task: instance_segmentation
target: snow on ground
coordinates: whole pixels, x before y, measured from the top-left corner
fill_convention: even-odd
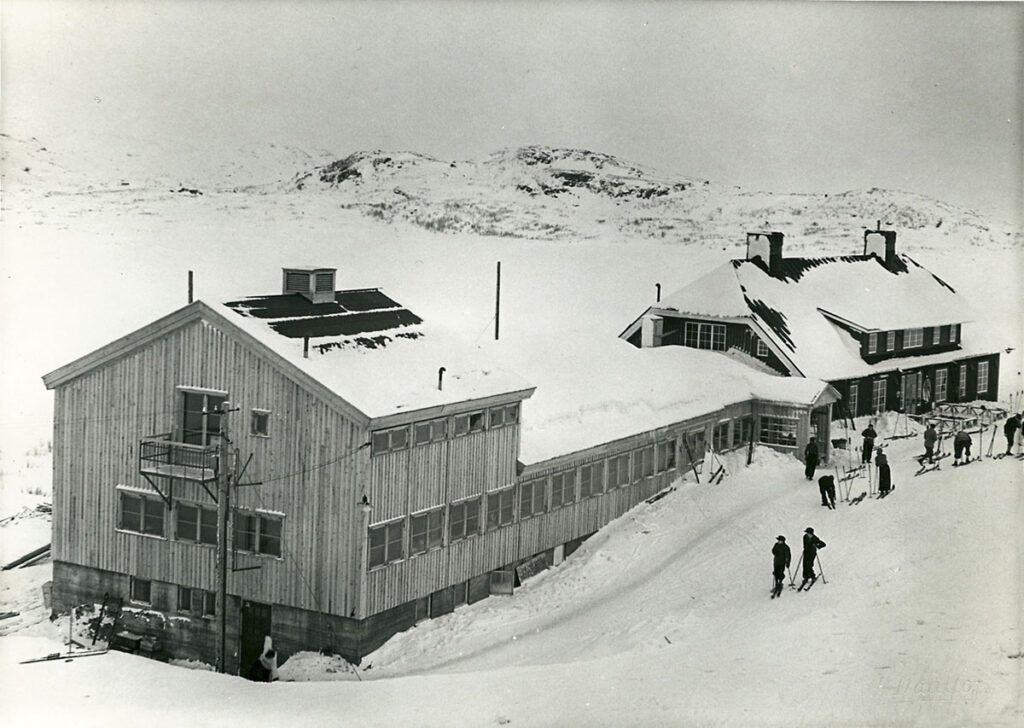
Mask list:
[[[639,506],[605,528],[562,564],[528,581],[511,597],[493,597],[401,633],[367,658],[357,671],[338,660],[304,652],[281,665],[282,682],[265,686],[122,654],[22,665],[17,661],[58,651],[66,624],[45,622],[0,640],[0,705],[20,722],[72,720],[80,726],[142,721],[149,725],[216,725],[243,720],[367,726],[679,726],[1020,725],[1024,718],[1024,641],[1022,637],[1024,566],[1024,475],[1019,459],[992,459],[914,477],[921,438],[885,439],[897,427],[891,417],[879,427],[897,486],[890,498],[822,509],[815,484],[805,481],[798,461],[758,447],[749,468],[742,452],[729,455],[729,476],[719,485],[696,484],[691,476],[661,500]],[[779,600],[771,601],[771,547],[777,534],[785,534],[798,559],[801,533],[809,525],[828,545],[820,554],[825,578],[804,594],[786,588]],[[868,487],[862,479],[850,488],[851,497]],[[46,566],[18,571],[47,573]]]

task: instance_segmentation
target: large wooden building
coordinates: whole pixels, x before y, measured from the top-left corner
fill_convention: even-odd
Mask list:
[[[57,611],[117,594],[126,601],[121,627],[152,640],[163,654],[215,662],[219,486],[229,479],[225,670],[247,670],[269,634],[284,658],[299,650],[326,650],[357,662],[398,631],[494,593],[510,593],[520,579],[565,557],[599,528],[690,471],[709,453],[748,446],[754,441],[796,451],[815,433],[826,443],[835,391],[824,382],[760,372],[740,362],[711,363],[716,354],[675,347],[659,352],[640,351],[613,337],[602,360],[612,387],[585,386],[567,358],[560,379],[554,362],[509,361],[530,380],[503,368],[502,351],[465,350],[377,289],[336,291],[332,268],[286,268],[281,293],[215,304],[197,301],[43,377],[55,394],[54,457],[53,601]],[[699,382],[679,376],[680,370],[700,373]],[[717,370],[713,385],[703,375],[710,366]]]
[[[938,403],[997,399],[1000,353],[972,342],[967,326],[970,314],[965,301],[951,286],[906,255],[896,253],[896,232],[882,229],[865,231],[862,254],[819,258],[783,257],[783,233],[749,233],[745,259],[731,260],[650,307],[621,333],[621,337],[638,347],[681,346],[725,352],[755,361],[783,375],[812,377],[830,382],[843,397],[832,413],[837,417],[853,417],[894,410],[920,414]]]

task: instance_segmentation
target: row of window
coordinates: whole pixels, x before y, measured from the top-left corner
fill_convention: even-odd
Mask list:
[[[726,350],[726,326],[722,324],[717,324],[687,321],[684,326],[684,345],[691,348],[718,350],[722,351]]]
[[[205,617],[215,616],[216,608],[216,596],[214,591],[178,586],[176,610],[179,614],[184,614]],[[131,602],[146,605],[152,605],[152,584],[151,580],[131,576],[129,586],[129,598]]]
[[[519,420],[519,403],[507,405],[418,422],[384,430],[379,430],[372,433],[372,454],[376,455],[403,450],[473,433],[517,424]]]
[[[885,376],[872,380],[871,407],[871,412],[880,412],[886,410],[887,398],[887,381]],[[932,400],[936,402],[944,402],[948,400],[949,394],[949,372],[946,367],[935,369],[934,376],[934,388],[932,393]],[[989,383],[989,362],[983,361],[978,363],[976,390],[976,395],[982,395],[988,393]],[[960,364],[958,368],[958,380],[957,387],[958,399],[962,401],[967,397],[967,378],[968,364]],[[854,384],[849,389],[847,397],[847,404],[850,414],[855,416],[858,411],[859,401],[859,387]]]
[[[419,554],[481,533],[512,524],[515,520],[533,517],[644,479],[676,468],[676,444],[674,440],[643,448],[547,477],[526,481],[514,486],[370,527],[368,534],[368,564],[371,568]]]
[[[942,345],[959,341],[960,333],[960,324],[942,326],[937,329],[929,329],[929,334],[927,342],[925,336],[926,328],[915,328],[902,330],[902,343],[901,350],[919,348],[923,346]],[[897,330],[869,333],[867,341],[867,354],[887,353],[897,351]]]
[[[237,551],[280,557],[283,522],[282,516],[259,512],[236,511],[232,514],[233,532],[233,547]],[[160,496],[122,490],[119,494],[119,508],[118,529],[126,531],[165,538],[170,538],[166,523],[169,510]],[[173,508],[174,540],[200,544],[217,545],[217,509],[213,507],[181,501],[176,501]]]

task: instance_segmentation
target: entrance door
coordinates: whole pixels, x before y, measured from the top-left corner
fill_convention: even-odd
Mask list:
[[[272,621],[272,609],[270,605],[243,600],[241,610],[239,657],[239,675],[248,676],[250,670],[263,652],[264,638],[271,635]]]
[[[916,414],[918,404],[921,399],[921,371],[904,374],[902,378],[902,392],[903,398],[902,402],[904,411],[909,414]]]

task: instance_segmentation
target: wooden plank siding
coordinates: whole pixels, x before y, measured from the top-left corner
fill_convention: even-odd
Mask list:
[[[151,487],[138,472],[138,447],[140,438],[181,428],[181,385],[228,391],[228,401],[242,409],[230,415],[230,435],[241,461],[254,456],[242,481],[266,481],[265,485],[235,488],[233,505],[240,509],[283,512],[282,558],[237,554],[237,567],[259,565],[261,569],[229,573],[228,591],[248,599],[347,614],[354,606],[353,579],[337,577],[336,562],[354,551],[357,504],[363,492],[353,454],[369,437],[365,429],[261,359],[259,349],[205,322],[196,320],[136,350],[83,373],[56,388],[54,435],[54,560],[196,588],[214,589],[214,547],[174,540],[174,512],[165,508],[164,538],[118,531],[119,485],[152,492]],[[211,497],[197,484],[160,478],[157,485],[176,500],[212,505]],[[249,434],[249,418],[252,407],[271,411],[269,439]]]

